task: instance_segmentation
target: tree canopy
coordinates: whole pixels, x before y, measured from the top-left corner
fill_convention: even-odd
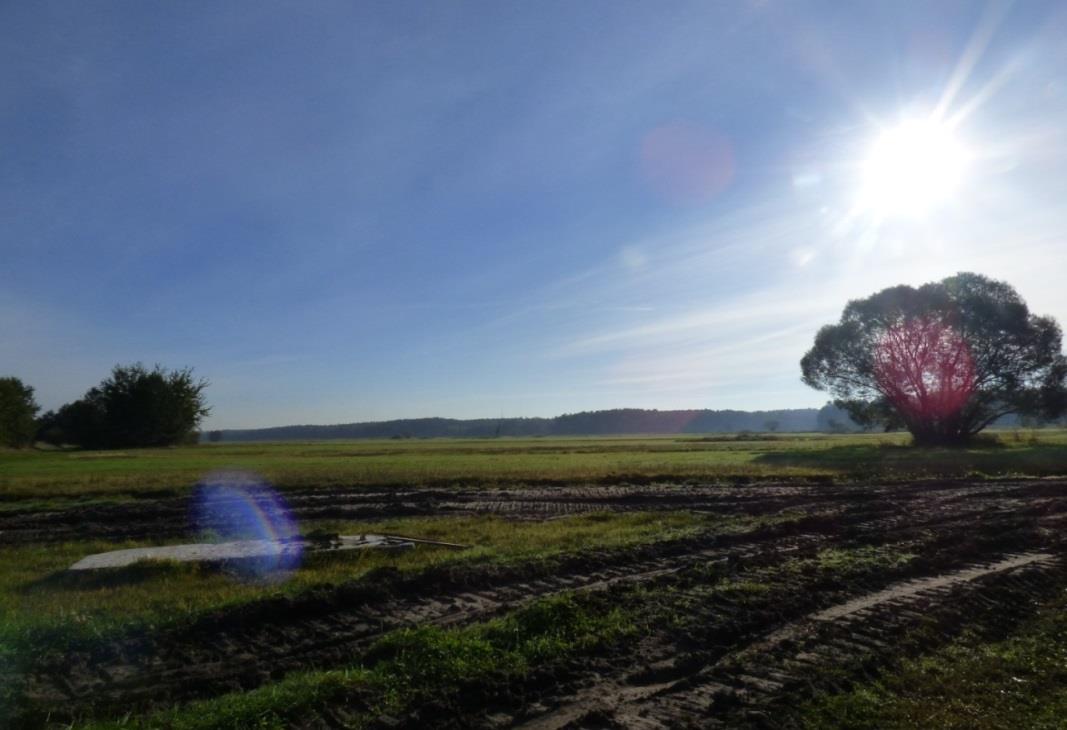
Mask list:
[[[56,413],[42,417],[41,438],[56,443],[72,443],[88,448],[114,448],[164,446],[184,442],[196,431],[203,417],[210,412],[204,397],[207,381],[195,379],[191,368],[169,371],[157,365],[151,371],[139,363],[127,366],[116,366],[109,377],[87,392],[82,399],[65,405]]]
[[[838,323],[821,327],[810,350],[801,361],[804,383],[835,395],[835,403],[860,425],[907,428],[919,443],[946,444],[963,442],[1008,413],[1051,420],[1067,410],[1067,361],[1062,352],[1062,332],[1053,318],[1034,315],[1011,285],[972,273],[964,273],[918,287],[896,286],[848,303]]]
[[[0,446],[13,447],[23,447],[32,443],[36,429],[36,417],[39,407],[34,398],[34,389],[15,377],[1,377],[0,382]]]

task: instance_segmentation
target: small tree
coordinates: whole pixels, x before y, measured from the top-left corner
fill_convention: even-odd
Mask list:
[[[87,448],[112,448],[165,446],[187,442],[210,410],[205,401],[203,392],[208,385],[207,381],[194,379],[191,368],[169,371],[157,366],[152,371],[139,364],[115,367],[110,377],[88,391],[82,399],[66,405],[53,417],[52,430],[56,432],[52,438],[67,443],[74,443]]]
[[[217,443],[221,442],[223,438],[223,434],[221,430],[213,430],[208,433],[207,438],[210,443]]]
[[[1034,316],[1012,286],[975,274],[963,273],[922,287],[896,286],[848,304],[838,324],[824,326],[818,333],[813,347],[801,361],[804,382],[815,388],[829,391],[838,399],[834,402],[859,424],[908,428],[918,443],[947,444],[964,442],[1000,417],[1010,414],[1055,418],[1067,409],[1067,361],[1061,351],[1061,330],[1053,318]]]
[[[15,377],[1,377],[0,382],[0,446],[17,448],[32,444],[37,428],[36,417],[39,407],[34,398],[34,389]]]
[[[780,426],[780,421],[776,419],[770,419],[764,422],[764,426],[766,430],[772,433],[777,432]]]

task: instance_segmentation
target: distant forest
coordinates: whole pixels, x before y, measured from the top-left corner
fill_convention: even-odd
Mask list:
[[[230,442],[315,440],[334,439],[428,438],[439,437],[467,438],[704,433],[752,431],[756,432],[793,432],[808,431],[847,432],[860,430],[844,412],[830,403],[820,409],[794,409],[762,411],[714,410],[665,410],[621,409],[574,413],[551,418],[507,418],[462,420],[442,418],[427,418],[330,425],[298,425],[256,429],[210,431],[209,440]]]

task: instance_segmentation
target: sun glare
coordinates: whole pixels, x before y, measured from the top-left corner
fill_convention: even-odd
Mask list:
[[[873,144],[863,164],[861,202],[863,207],[881,216],[917,216],[926,214],[952,200],[966,172],[969,155],[951,128],[934,119],[905,121],[895,128],[885,130]]]

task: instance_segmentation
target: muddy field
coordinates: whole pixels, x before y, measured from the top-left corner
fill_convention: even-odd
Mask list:
[[[415,574],[381,570],[360,580],[217,611],[177,631],[137,632],[91,645],[43,653],[20,670],[12,723],[26,727],[149,712],[181,703],[269,685],[296,670],[324,669],[377,660],[367,652],[385,634],[405,626],[466,626],[507,614],[538,599],[567,592],[592,607],[623,607],[644,621],[639,633],[578,655],[545,662],[520,678],[473,682],[450,696],[420,698],[400,714],[376,718],[371,726],[569,728],[792,727],[797,700],[872,676],[901,657],[931,650],[967,629],[992,636],[1005,634],[1041,604],[1066,588],[1067,480],[1048,480],[867,485],[637,486],[543,487],[488,491],[424,490],[311,490],[286,495],[300,520],[495,513],[517,520],[549,520],[576,512],[686,510],[732,515],[791,516],[730,533],[701,534],[618,549],[584,550],[549,559],[480,565],[444,565]],[[79,511],[11,511],[0,516],[0,542],[13,544],[91,537],[113,538],[182,533],[188,529],[185,503],[175,500],[118,505]],[[356,692],[303,712],[296,724],[305,727],[343,727],[363,722],[374,703]]]

